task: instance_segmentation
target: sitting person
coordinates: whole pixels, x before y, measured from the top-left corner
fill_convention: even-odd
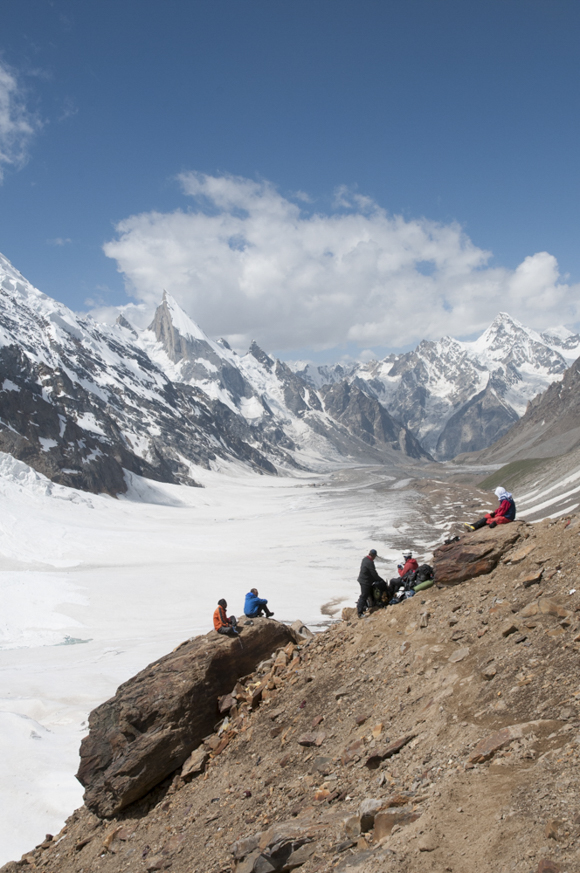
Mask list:
[[[499,505],[497,509],[490,512],[473,524],[469,523],[463,523],[468,530],[473,531],[480,529],[487,525],[492,529],[498,524],[504,524],[515,520],[516,514],[516,506],[512,494],[508,492],[502,487],[497,487],[494,492],[499,501]]]
[[[418,568],[418,562],[412,556],[412,551],[407,551],[403,553],[404,565],[399,564],[397,568],[400,577],[405,577],[408,573],[412,572],[416,572]]]
[[[213,616],[214,628],[218,633],[231,636],[236,636],[240,633],[237,629],[237,621],[235,616],[228,617],[226,613],[227,607],[227,603],[225,599],[220,599],[218,602],[218,606],[215,611]]]
[[[274,613],[268,609],[267,605],[268,601],[258,596],[258,591],[256,588],[252,588],[245,596],[244,615],[251,618],[264,615],[268,618],[273,617]]]

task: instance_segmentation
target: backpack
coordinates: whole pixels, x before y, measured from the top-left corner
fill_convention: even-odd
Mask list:
[[[415,575],[414,584],[419,584],[434,578],[434,570],[430,565],[426,564],[421,564],[418,568],[414,575]]]

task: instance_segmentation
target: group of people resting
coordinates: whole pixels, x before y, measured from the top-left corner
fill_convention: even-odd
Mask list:
[[[419,568],[418,563],[409,550],[403,553],[403,564],[399,564],[397,568],[399,576],[387,582],[378,575],[374,562],[378,552],[373,547],[362,561],[358,579],[361,593],[357,603],[357,611],[359,618],[363,616],[367,609],[376,604],[375,590],[379,592],[383,604],[391,602],[400,584],[415,575]],[[494,492],[499,502],[499,506],[474,523],[463,523],[469,531],[474,531],[487,526],[494,528],[499,524],[504,524],[515,520],[516,508],[512,494],[502,487],[497,487]]]
[[[358,579],[361,593],[357,603],[357,613],[360,618],[369,607],[375,604],[375,590],[385,605],[392,601],[400,585],[418,572],[419,566],[411,551],[404,551],[403,556],[403,563],[397,566],[398,576],[387,582],[378,575],[374,562],[377,556],[377,550],[372,548],[362,561]],[[515,520],[516,508],[512,494],[502,487],[497,487],[494,492],[499,502],[499,506],[474,523],[464,523],[469,532],[488,526],[493,529],[499,524],[504,524]],[[225,599],[220,599],[213,616],[214,628],[220,634],[234,636],[239,633],[235,616],[227,616],[227,603]],[[253,588],[245,595],[244,614],[248,619],[264,615],[268,619],[275,614],[268,609],[267,600],[259,597],[257,588]]]
[[[375,604],[374,589],[378,590],[384,604],[388,603],[394,597],[396,589],[399,587],[401,580],[418,570],[418,563],[410,551],[403,552],[403,559],[404,563],[397,566],[399,576],[387,582],[378,575],[374,562],[378,552],[373,547],[362,561],[358,579],[361,591],[357,604],[357,613],[360,618],[368,608]]]
[[[237,620],[235,616],[227,616],[227,603],[225,599],[219,599],[217,607],[213,615],[213,621],[215,630],[219,633],[224,635],[235,636],[239,633],[237,626]],[[262,615],[268,618],[273,617],[274,613],[267,608],[268,599],[258,597],[258,590],[253,588],[245,595],[244,610],[244,615],[249,618],[257,617]]]

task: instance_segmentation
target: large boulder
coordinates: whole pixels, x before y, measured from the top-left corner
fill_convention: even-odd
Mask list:
[[[433,561],[436,583],[452,586],[493,571],[502,557],[520,538],[526,526],[526,522],[514,522],[491,529],[487,527],[472,533],[468,533],[457,542],[441,546],[434,551]]]
[[[84,800],[88,808],[100,818],[113,816],[123,808],[142,797],[170,774],[180,767],[207,734],[211,733],[218,718],[217,698],[229,692],[239,678],[252,672],[257,664],[279,647],[293,640],[292,629],[276,621],[256,618],[252,626],[244,626],[241,638],[231,638],[212,632],[184,643],[171,653],[153,663],[118,688],[115,696],[92,711],[89,718],[89,735],[82,740],[80,752],[81,761],[77,778],[85,788]]]

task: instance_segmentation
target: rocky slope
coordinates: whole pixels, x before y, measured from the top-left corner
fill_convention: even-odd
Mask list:
[[[486,462],[501,461],[505,462],[530,458],[546,458],[560,455],[580,447],[580,358],[565,373],[561,381],[553,384],[544,392],[531,401],[524,416],[514,425],[504,437],[477,455],[477,459]]]
[[[540,334],[526,327],[505,313],[500,313],[489,328],[475,342],[461,342],[447,336],[437,342],[423,341],[414,350],[398,356],[391,355],[383,360],[338,368],[297,365],[297,369],[304,379],[317,387],[345,379],[379,401],[393,415],[402,422],[436,459],[449,459],[460,453],[481,450],[502,436],[525,411],[528,402],[552,383],[561,379],[564,372],[580,351],[580,336],[563,329]]]
[[[235,870],[239,873],[291,870],[423,873],[448,870],[463,873],[487,870],[556,873],[571,873],[580,867],[580,594],[572,592],[578,579],[580,515],[529,525],[523,522],[466,536],[435,556],[439,584],[403,603],[353,622],[347,609],[345,619],[315,637],[279,645],[270,657],[218,699],[213,688],[198,706],[213,711],[216,725],[187,762],[138,801],[105,820],[84,807],[75,812],[61,832],[4,869],[5,873],[37,868],[62,873],[172,870],[177,873]],[[467,553],[482,574],[460,583],[452,569],[464,567]],[[228,654],[237,641],[216,638],[213,645]]]

